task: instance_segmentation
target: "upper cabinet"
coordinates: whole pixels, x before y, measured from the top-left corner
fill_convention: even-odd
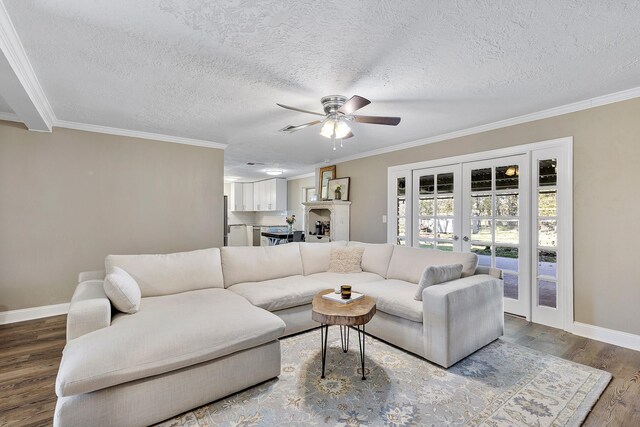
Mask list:
[[[255,211],[283,211],[287,209],[287,183],[286,179],[276,178],[253,183],[253,207]]]
[[[287,210],[287,179],[277,178],[251,183],[231,183],[229,197],[229,210],[234,211],[283,211]]]
[[[253,183],[230,183],[229,204],[229,210],[234,211],[254,211],[254,196]]]
[[[229,210],[234,211],[241,211],[245,210],[243,204],[243,183],[230,183],[229,201],[228,202]]]
[[[242,187],[243,187],[242,191],[243,196],[242,209],[244,211],[254,211],[254,194],[253,183],[242,183]]]

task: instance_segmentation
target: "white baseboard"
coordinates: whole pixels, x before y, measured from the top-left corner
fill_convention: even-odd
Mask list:
[[[64,303],[62,304],[50,305],[0,312],[0,325],[36,319],[58,315],[67,314],[69,307],[69,303]]]
[[[636,335],[625,332],[614,330],[592,325],[586,324],[579,322],[574,322],[572,330],[570,332],[576,335],[631,349],[633,350],[640,351],[640,335]]]

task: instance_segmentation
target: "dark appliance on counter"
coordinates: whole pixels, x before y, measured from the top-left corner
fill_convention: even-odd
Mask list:
[[[311,234],[318,235],[322,235],[321,236],[329,233],[330,227],[330,222],[328,221],[324,222],[320,221],[316,221],[315,228],[315,233],[309,233]]]

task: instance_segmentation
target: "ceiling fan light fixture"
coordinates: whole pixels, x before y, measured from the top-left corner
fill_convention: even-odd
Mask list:
[[[351,131],[349,127],[344,121],[337,119],[328,119],[324,124],[319,134],[329,139],[330,138],[341,139],[347,136]]]
[[[337,139],[341,139],[347,136],[351,131],[350,127],[343,121],[339,120],[336,122],[335,129],[335,138]]]
[[[333,145],[333,149],[336,150],[336,140],[340,140],[340,145],[342,148],[344,139],[348,139],[355,136],[347,122],[354,122],[379,125],[396,126],[400,123],[401,117],[354,115],[353,113],[366,106],[371,103],[368,99],[355,95],[348,99],[344,96],[338,95],[330,95],[322,98],[321,103],[323,106],[324,114],[299,108],[276,103],[279,107],[290,110],[324,117],[310,122],[295,126],[289,125],[279,130],[282,132],[292,133],[305,128],[319,124],[321,125],[320,135],[331,140]]]
[[[324,124],[321,129],[320,134],[321,135],[327,138],[331,138],[332,137],[334,133],[335,121],[333,120],[326,120]]]
[[[276,176],[281,175],[284,171],[281,169],[266,169],[265,172],[268,175],[272,176]]]

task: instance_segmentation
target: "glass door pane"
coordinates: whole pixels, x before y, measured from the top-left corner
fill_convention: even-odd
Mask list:
[[[414,246],[422,248],[435,249],[446,251],[460,251],[459,234],[460,222],[459,218],[460,202],[460,188],[459,177],[460,165],[435,168],[414,171],[414,186],[415,202],[417,207],[414,218]]]
[[[399,245],[406,245],[411,246],[411,239],[412,203],[411,195],[412,193],[411,176],[411,172],[407,170],[403,171],[397,171],[390,174],[388,185],[388,212],[387,241]]]
[[[529,285],[528,274],[523,274],[527,264],[521,261],[527,259],[526,230],[527,221],[521,215],[528,210],[523,205],[523,193],[527,188],[526,176],[522,176],[526,168],[526,156],[514,156],[514,157],[467,163],[463,165],[464,190],[463,221],[464,219],[463,250],[468,250],[478,256],[480,265],[499,268],[503,271],[505,306],[506,311],[528,317]]]
[[[556,309],[558,305],[557,284],[557,234],[557,158],[537,160],[537,210],[536,214],[537,228],[537,245],[536,295],[536,305]]]
[[[399,245],[406,245],[406,177],[400,177],[396,179],[396,209],[397,213],[396,222],[396,229],[397,239],[396,243]]]

